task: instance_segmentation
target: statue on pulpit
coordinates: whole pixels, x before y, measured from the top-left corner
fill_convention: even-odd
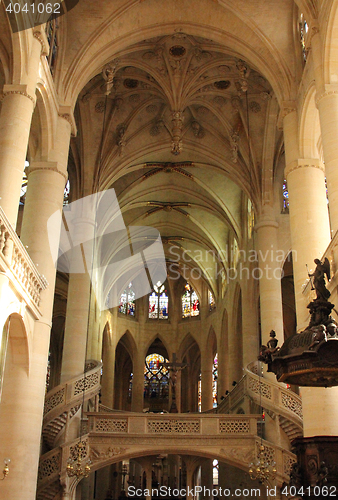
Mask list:
[[[325,276],[327,277],[327,281],[331,280],[330,279],[330,265],[329,261],[327,257],[325,257],[323,264],[319,259],[315,259],[314,262],[316,265],[315,271],[312,274],[308,273],[310,280],[312,276],[313,278],[312,289],[315,289],[316,293],[316,300],[327,301],[331,295],[329,291],[326,287],[325,280]]]

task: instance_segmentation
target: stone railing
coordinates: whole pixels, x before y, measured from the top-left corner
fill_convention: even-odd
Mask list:
[[[0,206],[0,266],[5,271],[9,270],[12,274],[12,281],[17,281],[16,288],[22,296],[26,294],[36,307],[39,307],[41,293],[48,285],[47,281],[38,272],[28,253],[7,218]]]
[[[91,360],[86,363],[86,370],[85,375],[81,375],[63,384],[56,387],[47,393],[45,398],[44,415],[44,425],[64,411],[72,407],[83,400],[83,393],[85,390],[85,400],[87,400],[98,394],[100,389],[100,382],[102,363]]]
[[[257,371],[256,364],[249,365],[248,369],[245,369],[245,374],[239,382],[220,404],[217,409],[217,413],[234,413],[245,397],[248,397],[258,405],[262,405],[265,409],[270,410],[292,421],[302,427],[302,407],[301,398],[293,392],[285,388],[280,384],[260,377],[251,370]]]
[[[200,451],[237,466],[246,467],[258,454],[263,443],[266,462],[276,461],[278,485],[288,480],[292,465],[296,460],[296,456],[289,451],[277,445],[261,439],[257,436],[257,427],[258,415],[247,415],[233,416],[170,414],[164,415],[125,414],[108,414],[89,413],[89,433],[82,436],[81,458],[84,464],[90,458],[92,470],[96,470],[110,463],[127,459],[136,454],[147,454],[160,450],[173,453],[191,453],[191,446],[199,446]],[[59,471],[60,477],[65,476],[67,461],[70,457],[74,459],[78,456],[79,448],[79,439],[67,443],[41,457],[39,471],[39,489],[40,493],[49,484],[53,483]]]
[[[139,434],[141,436],[147,435],[152,436],[155,434],[169,435],[200,436],[221,436],[219,435],[253,436],[257,436],[257,422],[261,417],[258,415],[241,415],[237,416],[229,415],[206,415],[192,414],[188,416],[185,414],[170,414],[162,415],[150,414],[124,413],[116,415],[109,413],[106,414],[88,413],[89,426],[88,431],[90,436],[110,434],[124,436]]]

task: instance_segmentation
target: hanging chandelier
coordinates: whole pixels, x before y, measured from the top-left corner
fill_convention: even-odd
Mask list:
[[[252,480],[257,480],[261,483],[263,483],[270,479],[272,480],[275,479],[276,473],[277,472],[276,467],[276,463],[273,461],[270,465],[266,460],[264,454],[264,447],[261,443],[260,447],[260,451],[258,457],[256,461],[249,464],[249,475]]]
[[[70,457],[67,462],[66,470],[68,477],[78,477],[76,478],[84,477],[88,477],[91,470],[90,466],[91,462],[89,458],[83,466],[82,461],[82,450],[84,450],[86,446],[85,442],[80,441],[77,446],[77,451],[76,458],[74,459]]]

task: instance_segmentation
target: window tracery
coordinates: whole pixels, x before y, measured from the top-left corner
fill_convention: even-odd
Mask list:
[[[208,296],[209,310],[210,312],[216,308],[216,304],[215,301],[213,294],[208,289]]]
[[[307,57],[307,51],[305,41],[306,35],[308,31],[308,24],[304,17],[304,16],[301,12],[300,16],[299,25],[299,31],[300,39],[302,50],[303,59],[306,63]]]
[[[219,463],[217,459],[213,460],[213,484],[214,486],[218,486],[219,482]]]
[[[289,213],[289,196],[287,184],[287,181],[284,179],[282,187],[283,205],[282,209],[282,213]]]
[[[165,362],[168,363],[169,361],[161,355],[155,353],[147,356],[145,360],[144,375],[144,398],[169,398],[169,370],[161,364]]]
[[[218,402],[217,401],[217,389],[218,369],[218,355],[216,352],[216,354],[213,361],[213,367],[212,371],[213,381],[212,391],[213,401],[213,406],[214,408],[217,407]]]
[[[200,314],[200,305],[198,297],[196,293],[188,283],[186,283],[184,292],[182,296],[182,318],[197,316]]]
[[[252,203],[250,199],[248,199],[248,238],[251,239],[252,237],[254,225],[254,212]]]
[[[201,412],[201,373],[200,371],[198,382],[198,412]]]
[[[48,64],[52,75],[54,77],[56,63],[57,59],[58,51],[58,32],[59,26],[57,17],[47,22],[46,27],[46,33],[49,44],[50,50],[49,48],[49,53],[47,57]]]
[[[119,312],[126,315],[135,316],[135,311],[136,307],[135,302],[135,291],[134,291],[132,283],[129,283],[128,287],[125,289],[121,295],[120,299]]]
[[[168,309],[169,299],[165,285],[159,282],[154,286],[154,290],[149,297],[149,310],[148,315],[149,319],[168,319]]]

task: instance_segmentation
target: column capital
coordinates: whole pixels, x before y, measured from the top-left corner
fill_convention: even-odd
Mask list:
[[[36,101],[36,97],[31,95],[27,92],[28,88],[28,86],[24,84],[5,84],[3,88],[3,92],[1,98],[1,102],[6,97],[9,95],[21,95],[28,98],[28,99],[32,101],[34,107],[35,107]]]
[[[70,124],[71,128],[71,133],[74,138],[77,134],[77,129],[75,120],[73,110],[70,106],[61,105],[59,108],[58,115],[61,118],[65,120]]]
[[[296,101],[283,101],[280,110],[278,118],[277,125],[278,129],[281,130],[283,129],[283,121],[285,117],[289,114],[293,112],[297,112],[297,105]]]
[[[284,172],[285,174],[285,178],[287,178],[290,173],[298,169],[303,168],[316,168],[320,170],[324,173],[325,173],[325,168],[323,163],[318,159],[299,159],[293,162],[292,162],[285,168]]]
[[[315,102],[317,107],[318,107],[319,103],[325,98],[329,96],[337,95],[338,97],[338,84],[329,84],[325,85],[325,90],[321,92],[316,94]]]
[[[33,172],[40,170],[48,171],[52,171],[57,173],[64,177],[66,183],[68,179],[68,174],[62,171],[58,168],[58,162],[42,161],[33,161],[35,162],[31,162],[30,166],[25,169],[25,171],[27,175],[27,177]]]
[[[41,56],[48,56],[50,48],[45,30],[41,29],[41,26],[33,28],[33,37],[37,39],[40,42],[41,46]]]

